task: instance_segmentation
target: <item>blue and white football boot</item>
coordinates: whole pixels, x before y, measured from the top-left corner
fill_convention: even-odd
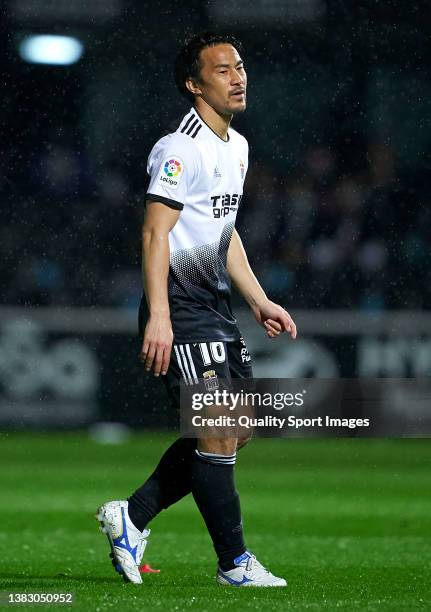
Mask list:
[[[287,586],[286,580],[275,576],[261,565],[254,555],[247,551],[233,561],[237,567],[228,571],[223,571],[219,567],[216,576],[217,583],[227,586],[246,587],[283,587]]]
[[[133,583],[138,584],[142,584],[142,579],[139,568],[147,542],[147,538],[150,534],[150,530],[146,529],[141,532],[133,525],[128,514],[128,501],[112,501],[104,504],[99,508],[96,514],[96,518],[100,524],[100,530],[107,536],[111,550],[111,555],[112,562],[117,572],[123,575],[124,579]]]

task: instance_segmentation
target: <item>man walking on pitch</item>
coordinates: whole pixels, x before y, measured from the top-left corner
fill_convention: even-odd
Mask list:
[[[235,225],[236,214],[242,199],[243,185],[248,163],[248,143],[230,125],[233,116],[245,110],[247,78],[240,54],[241,46],[233,37],[207,34],[193,38],[181,51],[176,59],[175,76],[178,89],[194,104],[175,131],[159,140],[152,149],[148,161],[150,184],[146,197],[147,207],[143,230],[143,267],[145,296],[141,302],[140,325],[143,338],[141,360],[157,377],[161,374],[171,396],[179,405],[179,384],[194,385],[207,376],[223,379],[252,377],[251,359],[232,313],[230,302],[231,281],[247,301],[256,319],[271,338],[285,331],[296,337],[295,323],[283,308],[269,300],[252,272]],[[234,481],[235,452],[247,441],[228,438],[179,438],[168,448],[151,477],[125,501],[107,502],[99,508],[97,517],[110,543],[114,565],[131,582],[142,583],[139,568],[149,532],[147,525],[161,511],[191,493],[205,521],[218,558],[217,582],[223,585],[246,586],[286,586],[286,581],[267,571],[247,549],[244,542],[239,498]]]

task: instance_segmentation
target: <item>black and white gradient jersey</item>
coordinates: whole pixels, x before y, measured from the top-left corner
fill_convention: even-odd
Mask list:
[[[248,165],[248,144],[245,138],[232,129],[228,130],[228,140],[224,142],[201,118],[193,107],[182,121],[176,131],[163,137],[155,144],[148,158],[147,170],[151,178],[145,200],[162,202],[168,206],[181,211],[178,221],[169,235],[170,261],[168,284],[169,301],[175,343],[195,341],[234,341],[240,337],[230,305],[230,281],[226,268],[227,253],[235,224],[237,212],[242,199],[244,181]]]

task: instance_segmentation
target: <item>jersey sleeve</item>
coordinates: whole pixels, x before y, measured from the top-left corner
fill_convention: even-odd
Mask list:
[[[175,133],[167,136],[158,141],[151,152],[148,160],[147,171],[150,176],[150,181],[145,200],[161,202],[174,209],[182,210],[185,205],[197,172],[198,163],[197,154],[190,138],[181,134]]]

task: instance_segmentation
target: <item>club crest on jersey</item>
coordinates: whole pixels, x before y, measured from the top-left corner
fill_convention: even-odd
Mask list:
[[[216,373],[215,370],[211,370],[203,372],[203,378],[205,386],[208,391],[213,391],[219,388],[218,378]]]
[[[178,186],[184,171],[184,165],[181,159],[177,157],[170,157],[163,161],[160,169],[160,173],[159,182],[165,186],[175,190]]]

